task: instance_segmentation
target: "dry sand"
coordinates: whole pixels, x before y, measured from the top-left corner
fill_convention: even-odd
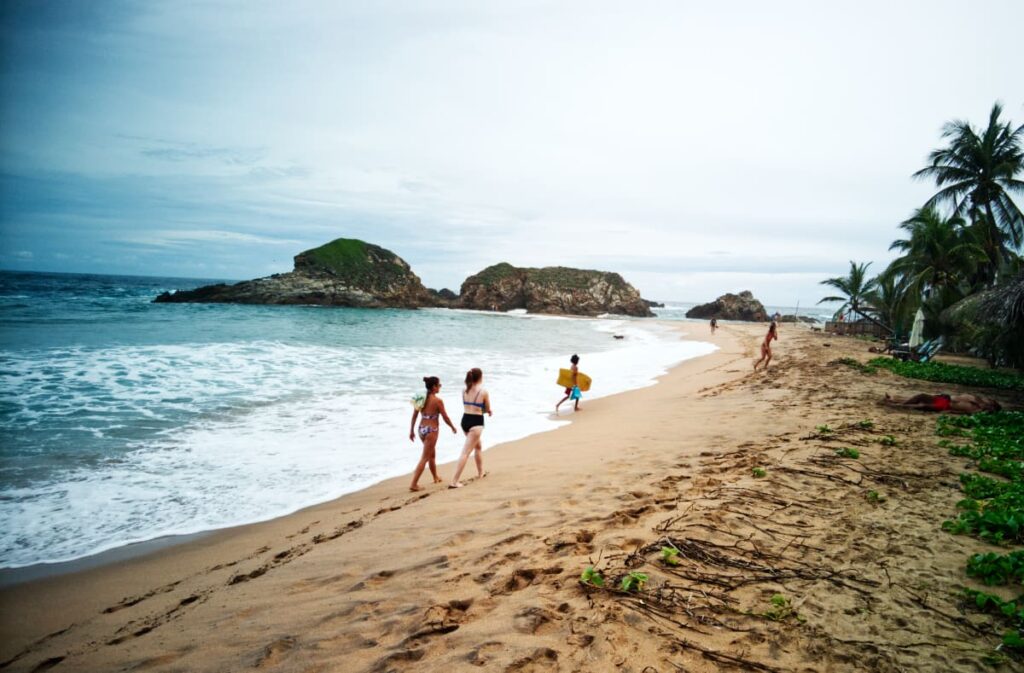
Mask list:
[[[225,531],[141,558],[3,589],[0,669],[14,671],[475,671],[618,671],[639,673],[734,670],[783,671],[982,671],[981,654],[995,644],[984,619],[961,611],[957,596],[967,555],[990,547],[976,540],[948,535],[938,528],[958,500],[957,474],[963,463],[935,445],[934,416],[879,407],[881,393],[935,391],[934,385],[827,364],[842,355],[868,360],[867,344],[782,325],[771,370],[753,375],[749,368],[765,326],[727,326],[712,339],[695,325],[696,337],[718,342],[720,352],[681,364],[652,387],[592,402],[565,428],[497,447],[484,455],[489,476],[457,491],[438,486],[410,495],[406,476],[272,522]],[[633,569],[651,577],[641,596],[583,588],[578,576],[591,563],[612,580]],[[682,551],[677,568],[662,564],[658,550],[670,541]],[[840,459],[833,450],[841,445],[859,448],[861,460]],[[774,594],[786,596],[789,608],[771,605]],[[885,434],[899,438],[895,448],[878,443]],[[869,489],[883,494],[881,503],[865,499]],[[828,436],[815,432],[824,423],[838,430]],[[852,425],[866,418],[875,422],[870,430]],[[774,610],[777,622],[758,615]],[[768,476],[751,476],[759,465]]]

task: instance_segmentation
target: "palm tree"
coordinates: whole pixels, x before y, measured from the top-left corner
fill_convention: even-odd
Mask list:
[[[866,294],[865,300],[878,315],[881,322],[889,326],[898,334],[906,334],[912,321],[912,316],[919,303],[916,293],[912,289],[908,276],[897,271],[891,266],[875,278],[876,287]]]
[[[1024,125],[1012,129],[1012,122],[999,122],[1003,107],[997,102],[992,107],[987,128],[976,130],[968,121],[956,120],[949,122],[943,127],[942,138],[948,139],[948,146],[934,150],[929,155],[929,165],[913,174],[915,178],[932,178],[940,189],[926,202],[925,207],[934,207],[941,203],[951,203],[954,214],[962,216],[975,208],[982,211],[1006,233],[1014,246],[1019,249],[1024,239],[1024,215],[1013,201],[1010,194],[1024,194],[1024,182],[1015,178],[1024,168]]]
[[[843,296],[829,296],[823,298],[816,303],[840,301],[844,302],[837,312],[848,309],[874,322],[878,322],[864,311],[871,306],[867,303],[868,294],[875,288],[876,279],[866,280],[866,272],[871,263],[863,264],[857,264],[851,260],[849,274],[845,277],[837,277],[824,280],[820,284],[827,285],[840,291]]]
[[[898,250],[905,253],[891,264],[891,269],[906,276],[911,288],[927,296],[938,290],[945,290],[963,284],[987,258],[983,249],[975,240],[975,235],[967,229],[963,219],[955,215],[945,219],[934,207],[926,206],[917,210],[911,218],[901,223],[900,228],[910,233],[909,238],[896,240],[890,246],[890,250]]]

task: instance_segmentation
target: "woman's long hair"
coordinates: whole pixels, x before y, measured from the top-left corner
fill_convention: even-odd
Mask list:
[[[439,378],[435,376],[429,376],[423,378],[428,398],[431,393],[434,387],[440,384]]]
[[[468,392],[475,384],[481,382],[483,374],[481,368],[473,368],[468,370],[465,378],[466,392]]]

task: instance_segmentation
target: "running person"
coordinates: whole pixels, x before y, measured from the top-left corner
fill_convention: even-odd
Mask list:
[[[754,365],[755,372],[759,364],[764,361],[766,371],[772,356],[771,345],[771,340],[778,340],[777,329],[777,323],[773,320],[770,325],[769,329],[761,346],[761,357]]]
[[[579,357],[577,354],[573,354],[570,359],[571,365],[571,370],[572,374],[570,387],[565,388],[565,395],[556,405],[556,415],[558,412],[561,404],[570,399],[575,401],[574,411],[579,411],[579,402],[581,398],[581,393],[578,386],[578,367]]]
[[[463,486],[459,479],[471,453],[473,451],[479,479],[487,475],[483,470],[481,437],[484,427],[484,413],[492,415],[489,396],[488,392],[482,386],[483,374],[480,368],[473,368],[467,372],[465,380],[466,388],[462,395],[464,408],[464,412],[461,422],[461,426],[466,436],[466,441],[451,483],[448,488],[459,488]]]
[[[446,413],[443,401],[437,396],[442,386],[438,377],[430,376],[423,379],[427,392],[425,401],[420,409],[415,409],[412,417],[409,436],[410,441],[415,441],[415,430],[417,416],[421,416],[421,421],[418,432],[423,443],[423,451],[419,462],[415,469],[409,490],[414,492],[422,489],[418,485],[418,481],[425,467],[428,465],[435,484],[443,481],[437,473],[435,458],[435,450],[439,434],[439,416],[450,427],[453,433],[457,433],[456,429]]]

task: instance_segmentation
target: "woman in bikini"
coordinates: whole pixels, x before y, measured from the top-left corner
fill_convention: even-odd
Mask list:
[[[771,346],[771,340],[778,340],[777,331],[777,323],[773,320],[770,325],[768,332],[761,346],[761,357],[754,365],[755,372],[759,364],[763,361],[765,366],[766,371],[772,356]]]
[[[451,483],[448,488],[459,488],[463,486],[459,479],[471,453],[473,452],[479,479],[485,476],[482,461],[482,444],[481,437],[484,426],[484,413],[492,415],[489,396],[488,392],[482,386],[483,374],[479,368],[473,368],[467,372],[465,381],[467,389],[462,393],[464,408],[464,412],[461,422],[461,426],[466,436],[466,441]]]
[[[422,415],[418,431],[423,444],[423,451],[419,462],[413,474],[410,491],[419,491],[418,481],[428,464],[434,483],[443,482],[437,472],[435,458],[435,451],[439,430],[439,418],[442,418],[455,434],[457,431],[446,413],[443,401],[438,396],[442,384],[437,377],[431,376],[423,379],[427,392],[425,401],[420,409],[415,409],[412,417],[409,437],[410,441],[415,441],[415,431],[417,416]]]

